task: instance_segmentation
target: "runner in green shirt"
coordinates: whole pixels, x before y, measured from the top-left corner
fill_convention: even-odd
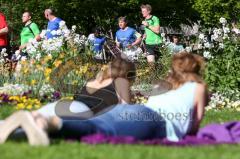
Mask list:
[[[25,25],[22,30],[20,35],[21,37],[21,47],[20,45],[19,50],[24,50],[22,49],[26,48],[28,42],[32,39],[40,40],[40,35],[39,37],[40,32],[38,26],[34,23],[31,21],[31,13],[29,12],[24,12],[22,17],[22,21]]]
[[[142,14],[145,19],[142,23],[145,27],[145,35],[144,35],[146,39],[145,38],[146,45],[147,57],[147,61],[150,63],[154,63],[155,61],[155,57],[157,52],[159,52],[159,47],[162,42],[162,39],[160,35],[160,23],[159,19],[155,16],[151,15],[152,7],[148,4],[146,5],[142,5],[141,8]]]

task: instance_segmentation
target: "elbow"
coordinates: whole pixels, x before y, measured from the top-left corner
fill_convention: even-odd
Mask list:
[[[38,41],[42,40],[41,39],[40,35],[38,35],[34,38]]]
[[[9,31],[8,27],[6,27],[5,32],[8,33]]]

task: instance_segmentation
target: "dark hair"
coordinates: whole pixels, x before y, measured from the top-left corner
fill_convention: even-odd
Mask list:
[[[101,35],[101,28],[99,27],[94,27],[92,30],[92,34],[93,32],[96,37],[100,37]]]
[[[100,34],[101,33],[101,29],[99,27],[95,27],[93,30],[93,34],[94,33]]]
[[[178,40],[179,38],[179,37],[175,35],[173,35],[172,38],[173,39],[177,38]]]

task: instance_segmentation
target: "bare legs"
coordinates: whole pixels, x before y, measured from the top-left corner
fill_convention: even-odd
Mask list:
[[[44,146],[49,144],[49,140],[47,134],[41,127],[37,125],[31,113],[26,111],[19,111],[13,114],[5,120],[5,122],[0,125],[0,143],[4,143],[12,132],[16,130],[17,128],[21,127],[24,131],[26,134],[30,145],[36,146],[40,145]]]

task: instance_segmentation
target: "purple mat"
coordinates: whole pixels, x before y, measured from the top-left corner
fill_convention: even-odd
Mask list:
[[[124,136],[125,137],[117,136],[109,136],[102,134],[97,134],[81,137],[81,141],[88,144],[137,144],[152,145],[156,145],[177,146],[189,146],[206,145],[227,144],[235,144],[240,143],[240,122],[228,122],[230,123],[220,124],[212,124],[208,125],[203,128],[200,129],[196,136],[186,136],[185,138],[178,142],[173,142],[169,141],[166,139],[156,139],[140,141],[135,139],[134,137]]]

